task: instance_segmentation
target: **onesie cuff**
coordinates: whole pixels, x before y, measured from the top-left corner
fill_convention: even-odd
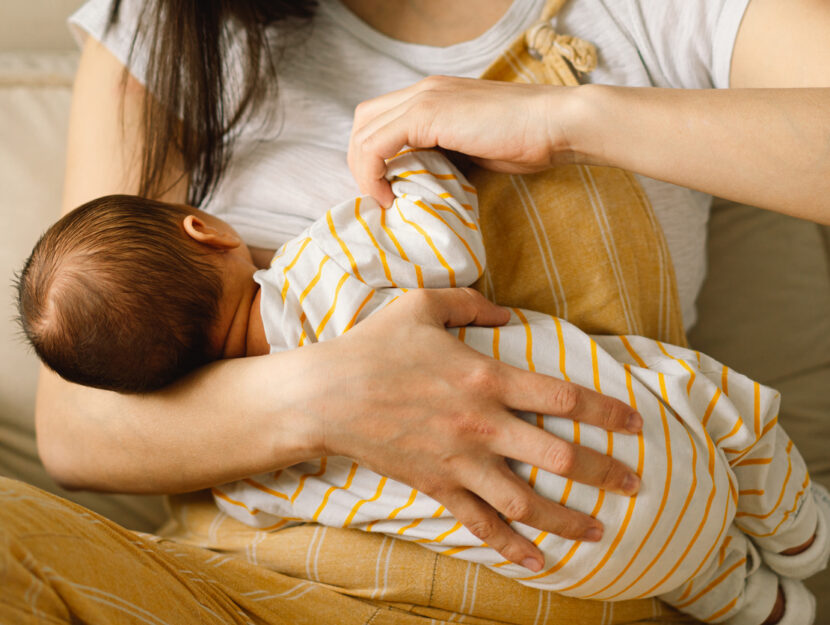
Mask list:
[[[830,537],[828,530],[830,526],[830,495],[824,487],[818,484],[811,484],[812,494],[805,503],[812,506],[813,515],[816,519],[815,524],[815,539],[810,547],[801,553],[793,555],[784,555],[763,549],[760,550],[762,559],[773,571],[785,577],[797,579],[805,579],[824,569],[827,565],[830,554]],[[794,545],[802,544],[810,538],[811,534],[792,540],[789,544]]]
[[[785,611],[783,616],[777,625],[810,625],[814,622],[816,610],[816,599],[801,581],[783,578],[780,582],[785,601]]]
[[[723,622],[729,625],[759,625],[767,619],[774,608],[779,582],[778,576],[765,566],[761,564],[747,579],[745,588],[739,609],[730,617]],[[784,625],[783,619],[780,625]]]
[[[784,614],[777,625],[812,625],[815,618],[816,602],[814,597],[801,581],[784,578],[779,579],[774,573],[762,566],[753,574],[752,578],[755,583],[747,586],[742,608],[738,613],[725,621],[726,625],[760,625],[768,618],[774,607],[779,585],[784,596],[785,607]]]

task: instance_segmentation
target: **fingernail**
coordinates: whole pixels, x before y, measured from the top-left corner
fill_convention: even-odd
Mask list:
[[[582,539],[583,540],[591,542],[597,542],[602,538],[603,532],[600,528],[593,527],[590,528],[583,534]]]
[[[625,494],[632,495],[636,494],[638,492],[640,484],[640,479],[636,474],[630,473],[624,479],[622,487]]]
[[[529,557],[521,561],[521,566],[530,570],[534,572],[538,572],[542,569],[543,563],[535,558]]]
[[[628,417],[625,428],[629,432],[634,433],[638,433],[642,430],[643,422],[642,416],[639,413],[635,412]]]

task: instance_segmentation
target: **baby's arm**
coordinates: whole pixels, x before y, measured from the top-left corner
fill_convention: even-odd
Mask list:
[[[780,398],[778,393],[753,381],[706,356],[700,355],[700,369],[715,391],[728,398],[728,410],[719,410],[716,399],[705,428],[727,459],[737,481],[737,507],[734,524],[760,548],[762,558],[771,569],[782,576],[801,579],[811,576],[826,565],[830,548],[827,532],[828,507],[826,495],[817,485],[811,484],[805,461],[778,421]]]
[[[340,335],[408,289],[469,286],[484,270],[485,254],[478,222],[476,192],[449,161],[436,150],[405,150],[389,161],[389,175],[396,199],[390,208],[384,209],[371,197],[360,197],[348,200],[332,208],[305,231],[284,245],[273,259],[270,269],[256,274],[262,288],[262,309],[266,318],[266,330],[272,350],[287,349]]]
[[[388,161],[389,176],[395,196],[394,204],[385,210],[368,196],[347,201],[335,207],[310,229],[312,241],[342,267],[372,288],[433,288],[469,286],[483,273],[485,257],[478,221],[476,192],[445,156],[433,150],[415,150],[409,149]]]
[[[267,337],[273,352],[339,336],[410,288],[462,287],[472,284],[484,270],[485,254],[478,222],[476,191],[448,160],[437,151],[408,149],[389,160],[389,174],[396,200],[390,208],[384,209],[371,197],[360,197],[348,200],[334,207],[301,234],[284,245],[275,256],[269,269],[256,275],[262,287],[262,307]]]
[[[383,209],[370,196],[351,199],[333,208],[282,251],[278,271],[289,286],[282,289],[288,313],[303,318],[305,340],[322,340],[339,335],[408,289],[469,286],[484,270],[485,254],[478,223],[476,191],[443,155],[433,150],[407,150],[389,161],[389,174],[396,199],[391,207]]]

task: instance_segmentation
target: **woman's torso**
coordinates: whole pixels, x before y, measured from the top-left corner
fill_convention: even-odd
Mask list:
[[[251,245],[273,249],[295,236],[337,202],[359,193],[345,160],[354,107],[361,101],[403,87],[433,73],[477,77],[506,46],[538,17],[545,0],[517,0],[494,26],[476,39],[447,47],[433,47],[395,41],[372,29],[336,0],[322,0],[313,24],[292,35],[292,46],[279,62],[279,96],[240,129],[230,166],[220,186],[203,208],[229,221]],[[724,0],[708,0],[699,3],[647,0],[570,0],[554,23],[559,31],[591,40],[599,49],[599,66],[584,80],[615,85],[702,88],[726,86],[732,44],[746,0],[729,4]],[[666,234],[675,267],[684,322],[689,327],[695,320],[694,302],[705,272],[705,231],[709,202],[708,196],[654,180],[640,178]],[[92,0],[71,19],[73,24],[101,39],[125,63],[139,2],[123,2],[121,23],[104,36],[108,0]],[[130,70],[142,80],[146,54],[140,47]]]

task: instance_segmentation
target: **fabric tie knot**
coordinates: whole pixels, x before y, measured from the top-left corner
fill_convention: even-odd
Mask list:
[[[580,38],[571,36],[558,34],[548,21],[540,21],[529,29],[525,35],[525,42],[529,53],[536,59],[551,65],[555,65],[560,57],[570,62],[574,69],[580,72],[590,72],[597,66],[597,53],[594,45]]]

